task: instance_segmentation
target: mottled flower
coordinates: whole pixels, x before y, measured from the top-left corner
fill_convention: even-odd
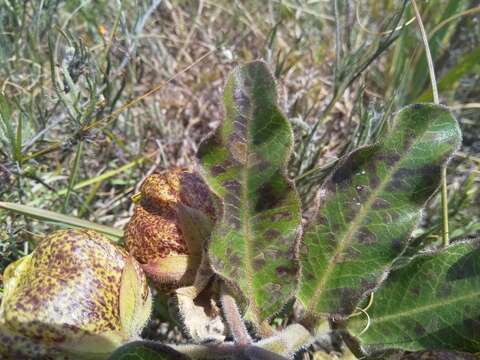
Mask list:
[[[124,250],[113,244],[105,237],[91,230],[62,230],[53,233],[42,240],[32,253],[8,266],[4,274],[4,295],[0,310],[0,355],[14,359],[84,359],[103,359],[121,344],[138,337],[150,315],[151,299],[145,276],[138,263]]]
[[[156,173],[146,178],[141,187],[141,193],[140,200],[136,206],[132,217],[126,227],[125,232],[126,245],[131,255],[137,259],[146,273],[160,289],[169,290],[192,284],[202,257],[203,246],[210,233],[211,224],[215,221],[215,210],[211,192],[199,176],[193,173],[180,169],[173,169],[163,174]]]

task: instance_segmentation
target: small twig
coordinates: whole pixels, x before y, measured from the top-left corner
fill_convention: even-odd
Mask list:
[[[424,45],[428,66],[431,83],[434,102],[435,104],[439,104],[439,97],[436,79],[433,62],[427,36],[416,2],[416,0],[412,0],[412,4],[422,37]],[[442,168],[441,177],[441,200],[442,208],[443,230],[443,245],[444,247],[448,246],[449,242],[449,232],[448,209],[448,195],[446,177],[446,166]]]
[[[230,330],[236,344],[241,345],[248,345],[252,343],[252,340],[246,328],[234,298],[228,293],[228,291],[223,284],[222,287],[220,298],[223,311],[225,318]]]

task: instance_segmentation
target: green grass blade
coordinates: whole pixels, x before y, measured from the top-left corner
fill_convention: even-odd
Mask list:
[[[46,210],[35,208],[30,206],[6,202],[0,202],[0,209],[2,208],[11,211],[41,220],[69,225],[74,227],[83,228],[94,230],[110,236],[114,238],[119,238],[123,237],[123,230],[95,223],[89,221],[66,215]]]
[[[414,98],[417,98],[424,88],[429,78],[427,59],[422,53],[422,55],[418,62],[413,69],[409,70],[413,72],[411,87]],[[448,39],[450,33],[450,29],[456,27],[455,22],[442,28],[429,38],[430,50],[434,62],[440,57],[442,50],[443,52],[442,46]],[[434,14],[442,13],[437,22],[444,20],[461,11],[465,4],[464,2],[453,0],[449,0],[438,4],[430,3],[429,6],[435,6],[434,10]],[[426,12],[422,9],[422,13]]]
[[[18,124],[16,130],[16,134],[14,146],[14,159],[19,163],[23,162],[22,161],[22,133],[23,123],[21,114],[18,118]]]
[[[68,186],[65,197],[63,207],[63,211],[66,212],[68,207],[69,198],[72,191],[73,190],[77,175],[80,164],[81,157],[82,157],[84,143],[81,140],[77,146],[77,150],[76,153],[72,170],[71,170],[69,179]]]
[[[473,50],[457,60],[455,65],[447,72],[442,76],[438,82],[438,87],[440,92],[454,91],[458,82],[466,75],[475,71],[475,69],[478,69],[479,65],[478,59],[480,58],[480,47],[478,47]],[[426,89],[418,98],[417,100],[421,102],[426,101],[430,101],[432,97],[430,89]]]
[[[1,120],[0,124],[2,132],[9,144],[12,158],[15,156],[15,142],[16,138],[15,133],[12,122],[12,110],[10,104],[4,96],[0,95],[0,120]]]
[[[73,186],[72,190],[79,190],[86,187],[102,182],[108,179],[124,172],[136,166],[141,164],[156,154],[156,152],[151,154],[146,155],[138,159],[132,161],[122,166],[115,169],[110,170],[98,176],[82,181],[78,183]],[[57,194],[60,196],[65,194],[68,192],[68,188],[65,188],[58,191]]]

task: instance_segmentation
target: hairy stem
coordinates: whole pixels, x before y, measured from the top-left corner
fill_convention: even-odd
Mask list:
[[[241,345],[248,345],[252,343],[252,340],[246,328],[234,298],[228,293],[226,287],[222,286],[221,294],[220,298],[224,316],[229,327],[231,333],[233,337],[236,344]]]

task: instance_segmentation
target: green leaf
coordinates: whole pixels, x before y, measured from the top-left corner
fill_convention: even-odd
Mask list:
[[[226,86],[224,99],[226,116],[224,121],[215,134],[202,143],[198,154],[206,181],[223,202],[223,213],[212,234],[209,253],[214,269],[229,280],[247,296],[249,303],[246,318],[259,322],[276,312],[293,296],[297,282],[298,265],[296,259],[299,233],[301,224],[300,202],[294,186],[286,177],[285,170],[292,149],[293,134],[289,123],[278,108],[276,89],[274,79],[263,62],[256,61],[236,68],[230,76]]]
[[[366,353],[387,347],[413,351],[441,349],[474,352],[480,352],[480,240],[467,242],[457,243],[437,253],[424,254],[414,258],[410,264],[392,273],[382,288],[375,292],[373,304],[368,311],[370,323],[365,331],[366,321],[364,316],[353,317],[348,324],[348,329],[352,335],[357,336]]]
[[[441,169],[460,143],[461,137],[457,122],[446,107],[430,104],[418,104],[407,107],[400,111],[394,120],[393,128],[379,143],[357,149],[342,159],[321,190],[320,207],[317,216],[305,232],[304,242],[300,251],[302,270],[302,276],[299,297],[306,309],[306,318],[314,318],[332,316],[344,318],[354,311],[359,301],[378,286],[395,258],[401,254],[411,233],[420,219],[422,207],[439,186]]]
[[[0,209],[4,209],[42,220],[69,225],[79,228],[84,228],[94,230],[109,236],[110,238],[117,239],[123,237],[123,231],[112,227],[95,223],[89,221],[66,215],[25,205],[6,202],[0,202]]]
[[[185,355],[165,345],[150,341],[136,341],[127,344],[119,348],[112,354],[110,356],[108,360],[188,360],[189,358]]]
[[[472,354],[460,352],[450,351],[421,351],[423,352],[402,353],[396,354],[389,356],[384,356],[372,358],[372,359],[391,360],[478,360],[478,357]]]

